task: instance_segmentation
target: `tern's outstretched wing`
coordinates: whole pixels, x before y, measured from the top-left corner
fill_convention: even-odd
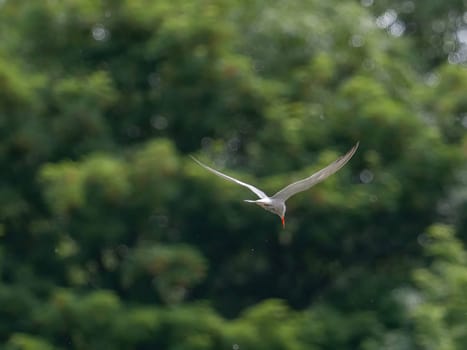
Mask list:
[[[279,199],[285,201],[289,198],[297,193],[304,191],[327,178],[329,176],[333,174],[345,165],[350,159],[353,156],[359,145],[359,142],[356,143],[348,153],[338,159],[326,167],[315,173],[307,178],[298,181],[287,186],[272,196],[271,198],[275,199]]]
[[[260,199],[269,197],[264,193],[264,192],[257,188],[252,185],[248,184],[229,176],[218,171],[202,163],[198,160],[192,156],[190,157],[197,163],[204,168],[221,177],[225,179],[246,187],[256,194]]]

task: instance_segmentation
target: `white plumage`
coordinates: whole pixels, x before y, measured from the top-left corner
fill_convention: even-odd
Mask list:
[[[254,203],[271,212],[277,215],[281,218],[283,226],[285,227],[285,217],[286,207],[285,202],[292,196],[298,193],[306,190],[322,181],[342,168],[352,157],[356,151],[359,145],[358,141],[347,153],[319,171],[304,179],[295,182],[285,187],[272,196],[270,197],[261,190],[254,186],[246,183],[227,175],[204,164],[192,156],[191,158],[202,167],[219,176],[225,179],[247,188],[257,195],[260,198],[257,200],[246,200],[244,201]]]

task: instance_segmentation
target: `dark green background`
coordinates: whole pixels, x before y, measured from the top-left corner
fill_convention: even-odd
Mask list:
[[[22,1],[2,0],[0,10],[0,347],[9,350],[89,349],[252,350],[376,349],[397,350],[420,349],[453,350],[467,348],[467,213],[467,46],[467,12],[463,1],[216,0],[115,0]],[[255,198],[248,190],[224,181],[196,165],[187,155],[194,154],[207,163],[271,192],[324,166],[349,149],[358,140],[361,146],[346,167],[324,182],[288,201],[287,226],[283,231],[279,218],[241,200]]]

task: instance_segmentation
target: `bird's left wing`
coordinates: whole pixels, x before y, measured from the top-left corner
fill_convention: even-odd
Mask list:
[[[301,192],[306,190],[325,179],[336,172],[346,164],[354,154],[357,149],[359,145],[358,141],[345,155],[339,158],[335,161],[326,167],[315,173],[307,178],[298,181],[287,186],[272,196],[271,198],[275,199],[279,199],[285,201],[289,198],[297,193]]]
[[[204,168],[217,175],[227,180],[231,181],[235,183],[243,186],[249,189],[257,195],[260,199],[269,197],[264,193],[264,192],[252,185],[243,182],[239,180],[222,173],[204,164],[192,156],[190,156],[194,161]]]

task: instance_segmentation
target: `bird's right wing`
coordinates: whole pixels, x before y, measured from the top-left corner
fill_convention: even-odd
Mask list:
[[[306,178],[298,181],[287,186],[272,196],[271,198],[279,199],[285,201],[289,198],[297,193],[301,192],[306,190],[325,179],[336,172],[346,164],[354,154],[359,145],[358,141],[345,155],[339,158],[329,165],[321,170]]]
[[[243,186],[249,189],[257,195],[260,199],[269,197],[264,193],[264,192],[252,185],[248,184],[229,176],[218,171],[204,164],[192,156],[190,156],[194,161],[204,168],[213,173],[225,179],[235,183]]]

